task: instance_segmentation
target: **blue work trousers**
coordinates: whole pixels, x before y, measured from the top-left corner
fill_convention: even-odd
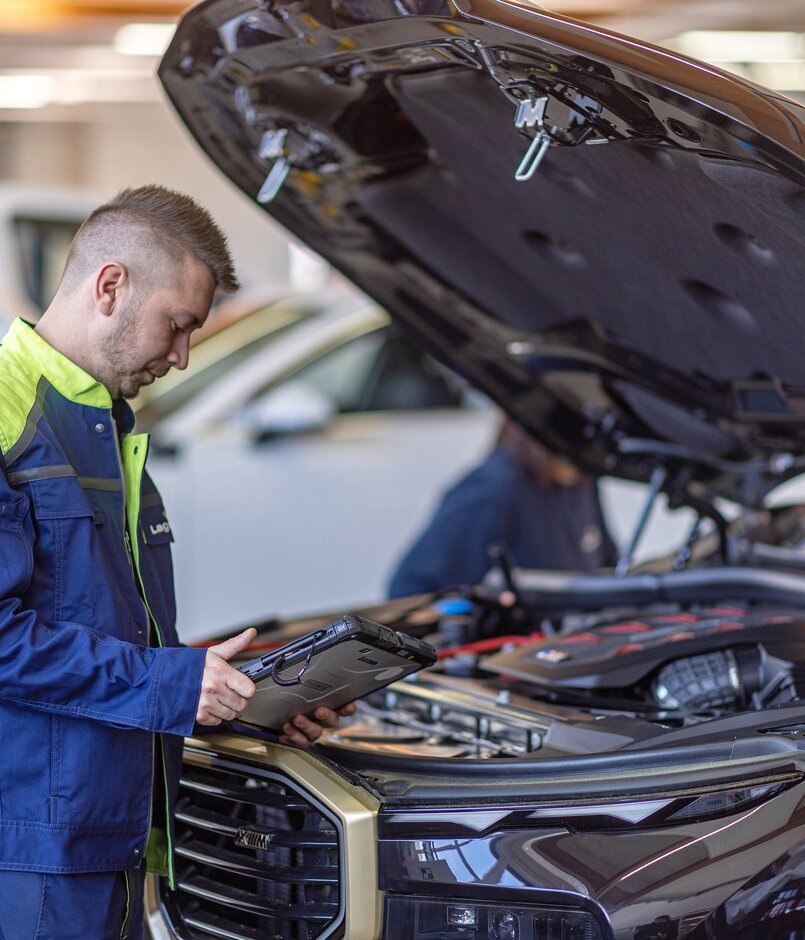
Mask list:
[[[0,871],[0,940],[143,940],[143,902],[144,872],[141,868],[132,871],[82,874],[58,874]]]

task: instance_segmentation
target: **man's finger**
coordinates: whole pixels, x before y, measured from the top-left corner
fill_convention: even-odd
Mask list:
[[[256,628],[248,628],[239,634],[230,638],[225,641],[209,648],[223,659],[227,661],[250,646],[256,637],[257,633]]]
[[[295,716],[292,720],[293,725],[306,736],[309,741],[314,742],[322,735],[322,723],[318,721],[313,721],[301,714]]]
[[[208,714],[231,720],[243,711],[255,692],[255,686],[251,679],[232,667],[212,649],[207,652],[196,719],[203,725]]]
[[[331,709],[325,706],[320,706],[315,712],[315,719],[322,727],[333,728],[337,726],[339,722],[339,715]]]
[[[231,708],[219,702],[217,706],[214,706],[212,710],[215,715],[223,720],[232,721],[238,716],[239,711]]]
[[[282,728],[283,734],[280,739],[281,743],[294,744],[300,747],[308,747],[311,743],[310,739],[300,730],[295,727],[290,722],[286,722]]]
[[[240,714],[248,706],[248,701],[244,698],[229,690],[223,690],[211,698],[216,701],[224,708],[230,709],[236,714]]]
[[[221,719],[210,714],[208,710],[204,709],[200,709],[196,719],[198,723],[204,726],[215,726],[221,724]]]
[[[209,694],[215,694],[228,688],[244,698],[249,699],[255,694],[255,686],[251,679],[232,666],[216,653],[211,647],[207,652],[202,683],[203,690]]]
[[[235,719],[240,711],[236,709],[216,698],[207,698],[202,704],[201,711],[220,720],[225,720],[230,721]]]
[[[242,708],[245,708],[248,701],[254,696],[256,689],[254,682],[245,675],[237,670],[230,667],[226,675],[226,687],[244,700]]]

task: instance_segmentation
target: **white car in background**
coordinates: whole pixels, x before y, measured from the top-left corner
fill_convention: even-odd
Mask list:
[[[138,424],[153,431],[149,468],[161,490],[175,537],[174,553],[180,634],[187,642],[233,626],[264,619],[267,612],[287,615],[322,607],[380,599],[395,562],[425,522],[444,488],[481,458],[494,439],[499,416],[485,399],[391,328],[385,312],[355,292],[341,291],[277,303],[206,340],[193,352],[188,371],[165,380],[140,404]]]
[[[15,184],[0,184],[0,336],[15,317],[21,316],[35,321],[51,301],[57,287],[72,238],[88,214],[102,202],[102,198],[89,192],[55,187],[38,187]]]

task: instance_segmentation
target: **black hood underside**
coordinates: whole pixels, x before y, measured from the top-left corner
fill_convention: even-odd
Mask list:
[[[240,188],[381,303],[424,345],[489,395],[551,447],[589,471],[646,481],[661,467],[667,490],[680,502],[706,501],[719,494],[750,504],[805,466],[805,303],[805,134],[801,107],[717,70],[532,8],[489,0],[459,3],[315,0],[275,5],[216,0],[186,14],[161,67],[160,77],[177,110],[208,154]]]

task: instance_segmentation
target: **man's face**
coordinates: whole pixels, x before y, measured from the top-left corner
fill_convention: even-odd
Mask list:
[[[103,346],[96,374],[113,397],[134,398],[143,386],[166,374],[170,368],[185,369],[188,361],[190,334],[204,323],[209,312],[215,287],[214,280],[208,269],[195,259],[187,258],[185,263],[175,268],[168,283],[152,290],[138,301],[136,297],[128,300],[115,312],[115,320]]]

